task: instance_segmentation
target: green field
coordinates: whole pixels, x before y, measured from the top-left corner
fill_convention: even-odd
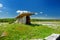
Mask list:
[[[53,33],[55,33],[60,34],[60,26],[53,27],[55,26],[53,26],[49,27],[48,25],[36,24],[32,23],[31,25],[21,24],[15,23],[11,23],[11,24],[7,22],[2,22],[4,23],[0,22],[0,40],[23,40],[36,39],[41,39],[39,38],[43,39],[48,36],[52,34]],[[5,34],[5,36],[1,37],[1,36],[4,32]],[[36,22],[38,21],[34,21],[32,22]],[[55,21],[57,22],[59,21]],[[10,22],[10,21],[9,20],[9,22]],[[49,22],[50,22],[50,21],[49,20]],[[60,22],[59,24],[60,25]],[[57,24],[58,24],[58,23],[57,23]]]
[[[59,29],[60,31],[60,26],[55,29],[51,28],[47,27],[49,26],[44,26],[40,24],[40,25],[35,24],[34,26],[34,24],[30,25],[18,24],[1,24],[0,27],[0,34],[1,36],[3,32],[6,32],[7,36],[3,37],[0,37],[0,40],[16,40],[23,39],[21,40],[31,39],[44,38],[53,33],[60,33]]]

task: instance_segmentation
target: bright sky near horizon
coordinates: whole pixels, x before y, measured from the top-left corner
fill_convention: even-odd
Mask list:
[[[33,18],[43,18],[41,19],[49,18],[47,19],[52,18],[60,19],[60,0],[0,0],[0,18],[12,18],[13,16],[13,18],[17,16],[19,14],[15,11],[19,10],[23,10],[26,11],[35,12],[36,15],[30,16]]]

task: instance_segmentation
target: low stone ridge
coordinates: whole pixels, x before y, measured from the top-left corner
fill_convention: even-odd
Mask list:
[[[60,40],[60,34],[51,34],[51,35],[43,39],[46,40]]]

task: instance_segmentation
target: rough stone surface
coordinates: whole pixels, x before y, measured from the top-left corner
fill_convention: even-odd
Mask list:
[[[60,34],[53,34],[49,36],[45,38],[43,39],[45,40],[59,40],[60,38]]]

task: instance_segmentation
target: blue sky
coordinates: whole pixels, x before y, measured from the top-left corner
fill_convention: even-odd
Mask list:
[[[48,18],[53,18],[60,19],[60,0],[0,0],[0,18],[10,18],[15,17],[19,14],[15,12],[18,10],[24,10],[34,12],[36,12],[36,15],[30,16],[33,18],[43,18],[41,19],[45,18],[43,19]]]

